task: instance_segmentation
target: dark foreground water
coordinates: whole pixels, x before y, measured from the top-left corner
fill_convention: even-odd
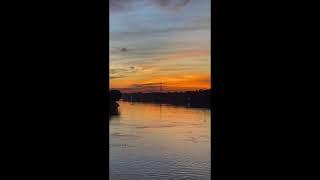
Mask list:
[[[210,145],[211,141],[210,132],[210,110],[206,109],[186,108],[166,105],[139,103],[120,102],[120,115],[112,117],[110,121],[110,180],[135,180],[182,179],[186,179],[190,180],[194,179],[205,180],[210,179],[210,170],[211,166],[210,155]]]

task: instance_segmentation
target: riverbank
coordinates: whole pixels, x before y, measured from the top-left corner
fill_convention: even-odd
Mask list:
[[[210,90],[201,90],[197,91],[177,92],[167,92],[163,93],[159,92],[145,93],[126,93],[122,95],[122,100],[128,102],[142,102],[155,103],[159,103],[177,105],[188,107],[194,107],[209,108],[211,107],[211,103],[210,101],[211,97]]]

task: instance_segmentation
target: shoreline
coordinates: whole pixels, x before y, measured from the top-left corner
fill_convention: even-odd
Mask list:
[[[122,99],[118,102],[136,103],[140,103],[153,104],[165,105],[174,106],[188,108],[198,108],[211,109],[211,106],[197,105],[199,106],[193,105],[190,104],[188,107],[188,104],[171,103],[165,102],[161,102],[145,101],[131,101]]]

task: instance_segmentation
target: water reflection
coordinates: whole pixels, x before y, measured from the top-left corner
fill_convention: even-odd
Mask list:
[[[110,179],[137,179],[141,180],[146,179],[210,179],[210,143],[211,139],[210,134],[210,109],[201,109],[178,107],[167,105],[140,103],[119,102],[119,110],[121,114],[111,117],[110,126]]]

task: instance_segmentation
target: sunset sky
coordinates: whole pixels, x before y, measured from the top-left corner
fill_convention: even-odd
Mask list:
[[[110,28],[109,32],[110,40],[110,47],[109,51],[110,57],[110,87],[113,89],[119,89],[124,92],[142,92],[159,91],[159,83],[163,83],[162,88],[163,91],[178,91],[204,89],[210,89],[210,52],[211,26],[210,21],[211,17],[210,4],[210,0],[110,0]]]

